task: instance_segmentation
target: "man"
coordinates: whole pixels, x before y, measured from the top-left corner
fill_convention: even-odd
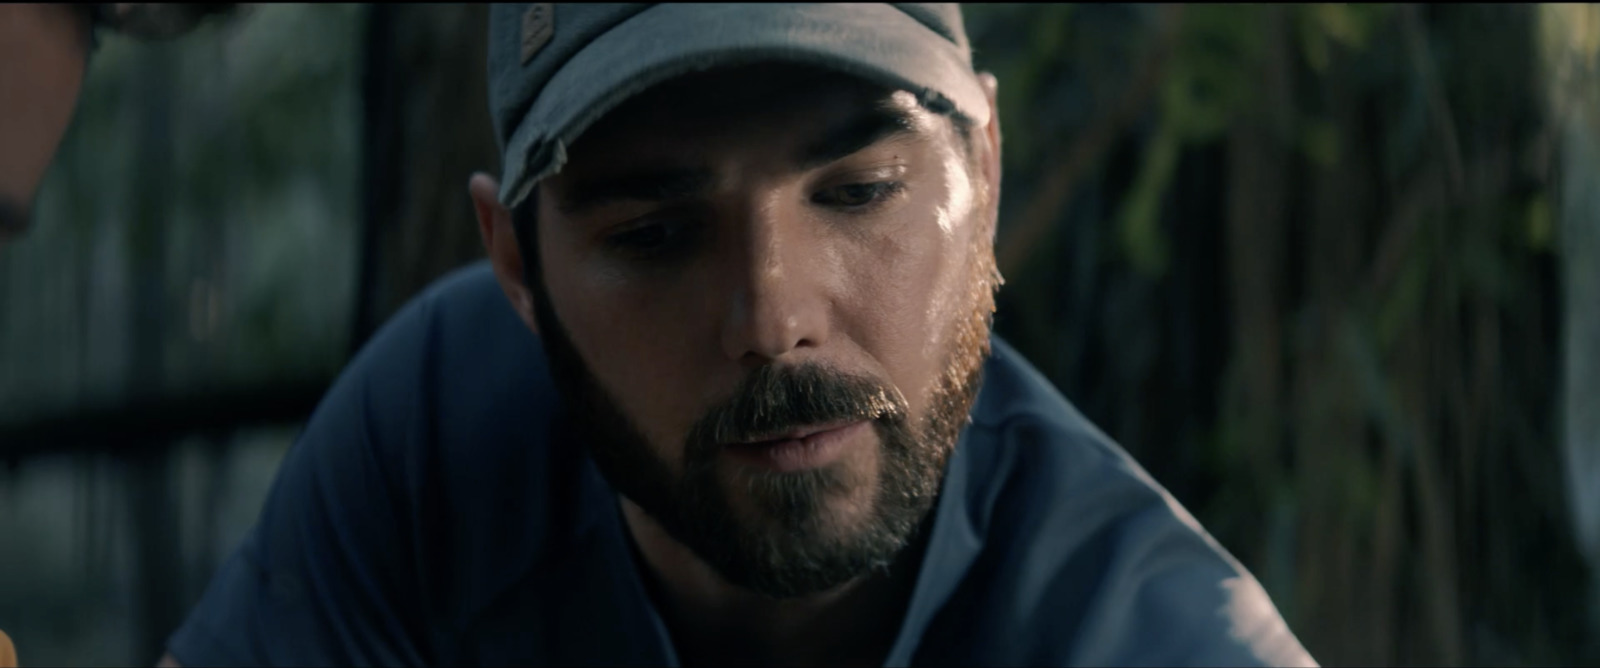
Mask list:
[[[144,39],[162,39],[184,34],[197,25],[204,16],[230,11],[231,5],[122,3],[112,5],[90,4],[0,4],[0,245],[22,234],[29,226],[32,200],[69,125],[83,81],[90,52],[94,48],[96,28],[103,27]]]
[[[1086,422],[1036,371],[989,331],[998,278],[992,247],[1001,176],[995,78],[975,73],[956,5],[558,5],[495,5],[490,20],[491,109],[504,156],[502,183],[480,173],[469,183],[489,261],[439,281],[385,327],[337,380],[283,464],[258,524],[169,643],[168,665],[281,664],[1314,665],[1255,581],[1121,450]]]

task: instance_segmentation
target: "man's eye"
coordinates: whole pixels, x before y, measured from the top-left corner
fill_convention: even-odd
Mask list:
[[[653,222],[634,226],[606,237],[606,245],[616,252],[637,257],[650,257],[668,253],[687,243],[689,234],[684,225],[672,222]]]
[[[889,199],[903,188],[903,184],[896,182],[876,182],[874,183],[861,183],[838,186],[822,191],[813,197],[813,201],[820,204],[848,209],[865,209]]]

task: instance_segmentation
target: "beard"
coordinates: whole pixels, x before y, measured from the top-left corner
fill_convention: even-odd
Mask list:
[[[538,271],[534,270],[535,314],[553,382],[563,400],[561,416],[568,433],[584,443],[601,474],[618,493],[627,497],[730,584],[779,600],[823,592],[872,572],[886,572],[897,556],[911,544],[938,497],[945,470],[981,384],[982,364],[988,355],[995,291],[1000,283],[991,244],[985,242],[968,267],[970,308],[952,322],[928,409],[923,417],[911,416],[905,397],[887,382],[812,363],[789,366],[763,365],[746,377],[728,400],[710,409],[688,430],[679,475],[658,455],[615,398],[594,376],[556,317]],[[741,470],[730,476],[719,474],[718,461],[725,444],[750,440],[787,428],[858,420],[869,420],[879,440],[876,477],[840,461],[830,466],[793,472]],[[864,517],[848,523],[836,514],[830,501],[856,498],[861,491],[869,494]],[[748,502],[742,514],[735,495]]]

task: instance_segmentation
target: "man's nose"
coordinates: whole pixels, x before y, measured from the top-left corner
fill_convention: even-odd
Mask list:
[[[731,282],[727,310],[722,330],[722,345],[729,358],[751,366],[773,362],[802,349],[821,346],[827,338],[829,313],[822,272],[826,271],[820,253],[799,229],[783,224],[771,211],[751,223],[728,272]]]

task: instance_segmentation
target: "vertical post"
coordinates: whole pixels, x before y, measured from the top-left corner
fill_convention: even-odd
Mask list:
[[[1559,421],[1558,426],[1567,508],[1573,539],[1586,567],[1590,589],[1583,598],[1587,644],[1576,657],[1580,663],[1600,660],[1600,409],[1600,269],[1600,193],[1594,186],[1594,176],[1600,169],[1600,96],[1594,92],[1600,80],[1600,46],[1591,39],[1600,22],[1600,9],[1590,5],[1540,5],[1538,34],[1543,58],[1542,76],[1553,154],[1547,158],[1556,171],[1552,180],[1561,295]]]
[[[487,7],[480,3],[462,4],[372,5],[365,40],[362,82],[362,224],[358,284],[351,352],[357,351],[378,326],[424,286],[447,271],[482,256],[466,183],[474,170],[496,171],[498,153],[487,109]]]
[[[1568,498],[1577,541],[1589,565],[1593,587],[1588,597],[1588,610],[1592,653],[1600,653],[1600,194],[1591,179],[1600,167],[1600,141],[1589,122],[1570,122],[1563,130],[1561,230],[1562,279],[1565,289],[1563,348],[1563,444]]]
[[[367,6],[363,44],[361,84],[362,131],[360,188],[361,218],[358,252],[358,273],[350,345],[351,355],[359,350],[378,324],[377,303],[380,292],[381,242],[383,229],[395,215],[396,195],[399,191],[394,158],[403,154],[403,134],[398,132],[396,102],[391,71],[394,67],[394,16],[400,7],[382,2]]]
[[[150,44],[130,85],[137,93],[130,97],[136,109],[136,159],[139,167],[130,175],[135,181],[130,234],[132,295],[130,355],[126,391],[131,398],[163,392],[166,302],[166,231],[172,212],[172,127],[174,56],[171,44]],[[179,621],[178,539],[168,451],[161,447],[139,447],[148,444],[126,443],[129,452],[124,458],[136,577],[134,599],[136,613],[135,648],[138,657],[152,662],[161,655],[165,639]]]
[[[1221,420],[1236,425],[1254,502],[1274,509],[1275,516],[1293,512],[1269,494],[1286,473],[1280,469],[1287,427],[1282,419],[1286,376],[1283,311],[1286,303],[1289,203],[1291,161],[1284,140],[1294,112],[1287,8],[1261,5],[1251,15],[1258,23],[1250,28],[1264,33],[1268,57],[1262,59],[1262,67],[1248,72],[1263,94],[1260,104],[1249,110],[1248,122],[1234,123],[1227,135],[1225,236],[1227,306],[1233,320],[1231,348],[1236,386],[1225,394]],[[1273,522],[1256,545],[1241,546],[1243,559],[1265,565],[1256,572],[1273,595],[1279,608],[1292,618],[1296,611],[1293,592],[1292,521]]]

